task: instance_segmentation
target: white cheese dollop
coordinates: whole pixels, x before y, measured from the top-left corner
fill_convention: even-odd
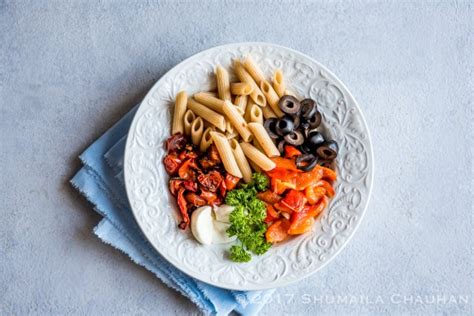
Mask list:
[[[233,209],[233,206],[224,205],[212,207],[208,206],[202,206],[194,211],[191,218],[191,230],[196,240],[205,245],[228,243],[233,241],[237,238],[235,236],[231,237],[227,235],[226,231],[230,226],[229,216]]]

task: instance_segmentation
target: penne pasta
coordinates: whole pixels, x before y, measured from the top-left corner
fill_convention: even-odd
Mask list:
[[[277,69],[274,74],[273,79],[273,87],[275,91],[280,98],[284,95],[285,95],[286,86],[285,85],[282,71],[279,69]]]
[[[266,106],[266,100],[263,94],[257,84],[252,77],[244,68],[242,64],[238,60],[234,60],[234,70],[238,78],[243,82],[245,82],[249,84],[253,87],[253,92],[248,95],[252,98],[255,103],[263,107]]]
[[[261,173],[262,171],[262,169],[253,162],[254,161],[249,160],[249,163],[252,168],[255,172],[257,172]]]
[[[209,127],[203,132],[199,147],[201,152],[205,152],[209,147],[212,143],[212,138],[210,134],[213,130],[213,128],[211,127]]]
[[[242,174],[242,179],[243,177],[244,182],[248,183],[252,181],[252,170],[247,159],[240,146],[237,140],[232,138],[229,142],[232,152],[239,168]]]
[[[249,143],[241,142],[240,145],[246,157],[253,162],[259,167],[263,170],[266,171],[272,170],[276,165],[274,162],[263,153]]]
[[[222,107],[224,103],[224,101],[214,96],[207,92],[200,92],[193,95],[194,99],[198,102],[206,106],[212,110],[221,114],[223,114]]]
[[[237,132],[229,121],[227,121],[226,124],[226,137],[229,139],[234,138],[239,136],[238,132]]]
[[[276,157],[280,156],[280,153],[278,149],[275,145],[262,124],[253,122],[255,123],[250,123],[248,124],[249,128],[262,148],[265,153],[268,157]]]
[[[188,108],[192,110],[195,114],[208,122],[216,127],[220,130],[224,132],[225,130],[225,117],[220,114],[212,110],[200,103],[192,99],[188,99]]]
[[[250,122],[256,122],[262,124],[263,124],[264,120],[262,111],[260,107],[255,104],[253,104],[250,110]]]
[[[191,136],[191,126],[196,117],[194,113],[191,110],[187,110],[185,113],[183,120],[184,130],[184,134],[189,136],[190,134]]]
[[[248,83],[244,82],[240,82],[238,83],[231,83],[230,87],[232,95],[238,95],[236,96],[248,95],[252,93],[254,89],[254,86],[253,86]]]
[[[173,118],[172,125],[172,134],[179,133],[183,134],[184,132],[184,116],[186,111],[187,103],[187,94],[185,91],[181,91],[177,94],[176,98]]]
[[[250,141],[252,137],[252,135],[248,127],[246,122],[235,106],[231,103],[229,101],[225,101],[225,103],[223,109],[224,113],[226,114],[227,118],[240,135],[244,141]]]
[[[241,115],[244,115],[247,105],[248,101],[248,96],[244,95],[240,95],[235,98],[234,105],[238,108]]]
[[[207,91],[202,91],[204,92],[200,92],[198,93],[204,94],[211,97],[218,98],[218,94],[217,92]]]
[[[200,144],[204,128],[204,126],[203,121],[201,117],[197,117],[192,123],[191,128],[191,139],[193,144],[197,146]]]
[[[259,86],[260,82],[265,80],[265,77],[262,71],[252,58],[251,56],[246,56],[242,62],[242,64],[247,72],[248,72]]]
[[[266,106],[268,107],[261,108],[263,116],[266,119],[273,118],[277,118],[276,114],[273,111],[270,106]]]
[[[221,100],[226,100],[231,101],[230,84],[228,71],[221,66],[219,64],[216,68],[216,79],[218,91],[218,95]]]
[[[216,132],[210,132],[213,142],[216,147],[225,169],[232,175],[239,178],[243,177],[235,158],[228,140],[223,134]]]
[[[244,116],[245,121],[249,122],[250,120],[250,113],[253,106],[254,105],[256,105],[251,98],[249,98],[247,104],[245,111]]]
[[[268,104],[269,104],[275,114],[279,117],[285,116],[284,115],[284,114],[279,107],[278,102],[279,104],[279,97],[276,93],[273,88],[266,80],[260,82],[260,88],[264,95]]]

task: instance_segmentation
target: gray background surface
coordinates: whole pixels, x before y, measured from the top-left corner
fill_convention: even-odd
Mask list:
[[[372,135],[376,166],[374,189],[366,217],[351,243],[331,264],[307,280],[278,290],[273,301],[263,309],[262,314],[323,314],[438,313],[468,314],[473,312],[473,101],[473,6],[467,1],[355,2],[274,1],[265,5],[254,1],[10,1],[0,0],[0,177],[0,313],[75,314],[147,314],[198,313],[193,304],[165,286],[150,273],[134,264],[123,254],[101,243],[90,231],[100,219],[84,199],[68,186],[68,180],[80,166],[77,155],[139,101],[158,78],[183,59],[204,49],[229,42],[266,41],[288,46],[314,57],[338,75],[355,96],[365,114]]]

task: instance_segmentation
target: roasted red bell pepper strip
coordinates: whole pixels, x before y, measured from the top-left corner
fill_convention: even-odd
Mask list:
[[[321,180],[317,182],[316,186],[325,188],[326,194],[329,198],[330,198],[334,196],[335,195],[335,191],[331,184],[329,182],[322,180]]]
[[[331,181],[335,181],[337,177],[337,175],[335,171],[329,168],[323,167],[324,166],[320,166],[318,167],[322,169],[322,178]]]
[[[301,155],[302,153],[297,149],[293,146],[289,145],[286,145],[284,148],[284,154],[285,158],[292,158]]]
[[[281,201],[280,203],[295,212],[300,212],[304,207],[307,201],[307,200],[305,196],[302,192],[294,190],[289,190],[289,191],[286,195]]]
[[[273,223],[267,230],[265,234],[267,242],[273,243],[280,242],[284,240],[288,237],[288,233],[287,232],[290,226],[289,220],[283,219],[282,220],[278,220]]]
[[[269,223],[274,221],[278,219],[279,218],[279,214],[274,208],[271,204],[266,204],[266,207],[267,215],[265,219],[265,223]]]
[[[294,160],[280,157],[274,157],[276,158],[271,158],[271,159],[276,165],[275,169],[271,169],[273,170],[277,169],[281,169],[289,171],[293,171],[299,173],[303,172],[303,171],[297,168]]]
[[[273,204],[272,205],[278,202],[282,199],[282,197],[275,193],[269,190],[268,190],[261,192],[257,193],[257,198],[269,204]]]
[[[326,189],[324,187],[318,186],[307,186],[305,190],[305,195],[307,199],[309,204],[313,205],[317,203],[326,193]]]

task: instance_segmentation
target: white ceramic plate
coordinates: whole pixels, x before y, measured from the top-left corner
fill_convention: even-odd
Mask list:
[[[144,99],[135,116],[128,135],[125,154],[125,181],[128,197],[137,222],[151,243],[161,255],[178,268],[192,277],[219,287],[238,290],[253,290],[277,287],[302,279],[318,270],[336,256],[353,235],[362,219],[368,203],[373,180],[373,157],[369,132],[359,106],[345,86],[328,70],[310,57],[288,48],[266,43],[240,43],[215,47],[190,57],[173,68],[156,83]],[[168,177],[161,161],[165,154],[164,143],[170,133],[171,115],[175,96],[179,90],[184,89],[190,94],[200,91],[206,91],[215,88],[214,67],[219,64],[230,68],[232,58],[240,58],[250,53],[269,77],[276,68],[281,68],[289,88],[301,97],[310,97],[316,100],[323,115],[324,132],[338,142],[341,149],[337,159],[338,179],[335,186],[337,194],[310,232],[273,247],[263,256],[254,256],[251,262],[243,264],[230,262],[225,253],[231,245],[220,245],[204,246],[195,241],[189,230],[183,231],[177,228],[180,219],[176,204],[168,189]]]

